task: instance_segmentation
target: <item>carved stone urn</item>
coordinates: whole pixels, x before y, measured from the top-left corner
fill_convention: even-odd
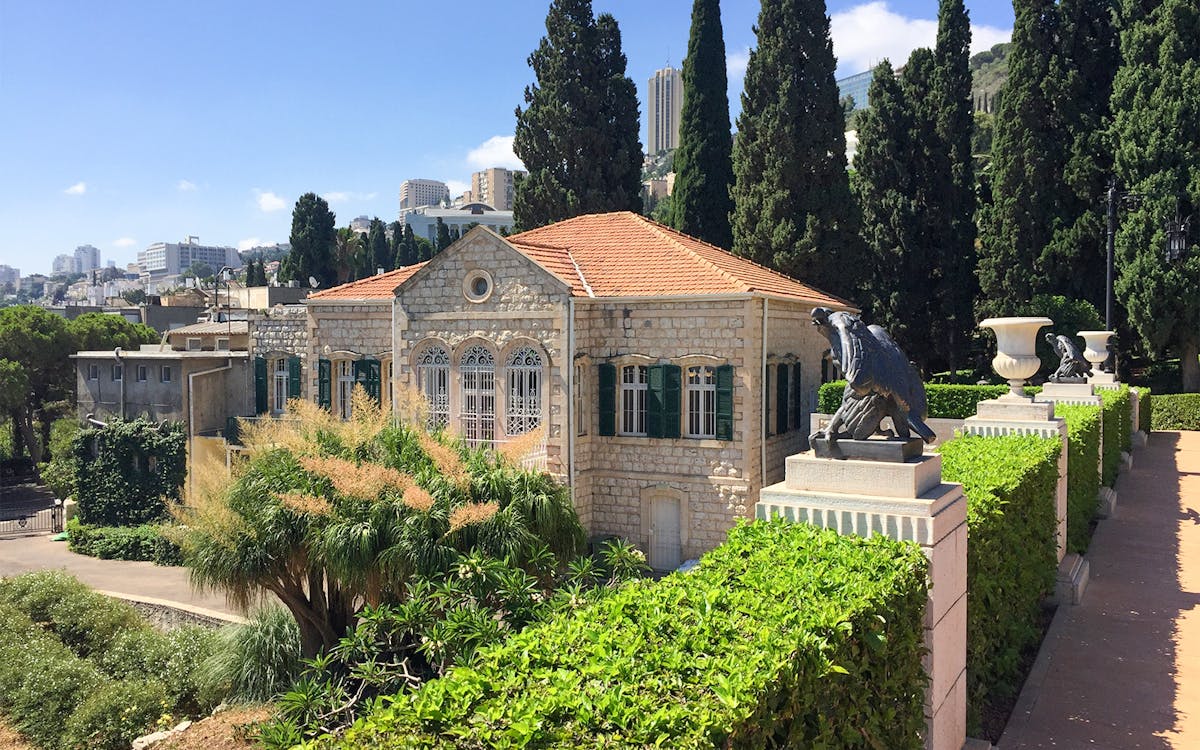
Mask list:
[[[1099,366],[1108,358],[1108,341],[1116,333],[1112,331],[1081,331],[1077,334],[1084,339],[1086,346],[1083,356],[1091,364],[1095,370],[1099,370]]]
[[[1028,401],[1023,389],[1026,380],[1037,372],[1040,366],[1040,360],[1036,353],[1036,339],[1039,329],[1054,324],[1051,319],[1044,317],[1008,317],[1004,318],[990,318],[980,322],[979,327],[993,330],[997,339],[997,353],[992,362],[993,367],[1000,376],[1008,381],[1011,391],[1001,399]]]

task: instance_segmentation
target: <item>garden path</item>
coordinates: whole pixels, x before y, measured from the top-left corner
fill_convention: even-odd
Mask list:
[[[138,597],[158,599],[168,604],[173,603],[229,614],[238,614],[219,594],[195,592],[189,584],[187,568],[157,566],[150,562],[103,560],[69,552],[66,542],[53,542],[45,535],[0,538],[0,576],[10,576],[31,571],[51,569],[63,569],[97,590]]]
[[[1034,748],[1107,750],[1200,748],[1200,432],[1154,432],[1146,448],[1135,451],[1135,467],[1119,477],[1116,517],[1100,522],[1087,554],[1092,577],[1081,606],[1060,606],[998,748],[1002,750],[1028,750]]]

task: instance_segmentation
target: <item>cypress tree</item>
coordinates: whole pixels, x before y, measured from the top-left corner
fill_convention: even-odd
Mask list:
[[[1200,4],[1195,0],[1163,0],[1158,4],[1134,1],[1125,6],[1130,18],[1121,33],[1122,64],[1115,78],[1111,103],[1113,118],[1111,140],[1115,147],[1115,171],[1121,183],[1144,196],[1139,205],[1124,214],[1117,238],[1116,293],[1128,316],[1128,323],[1151,352],[1171,351],[1181,358],[1184,391],[1200,391],[1200,249],[1190,236],[1187,251],[1179,261],[1164,258],[1166,219],[1194,214],[1200,206],[1200,102]]]
[[[525,109],[518,107],[513,151],[524,163],[529,175],[515,186],[514,219],[519,230],[531,229],[585,213],[619,210],[640,211],[640,176],[641,156],[636,89],[625,73],[626,64],[617,23],[608,13],[595,19],[590,0],[552,0],[546,19],[547,33],[528,59],[537,81],[524,89]]]
[[[995,121],[992,161],[991,204],[981,213],[978,273],[981,295],[978,306],[980,315],[1004,314],[1029,301],[1041,284],[1034,264],[1051,239],[1059,207],[1065,147],[1052,94],[1052,77],[1056,74],[1055,51],[1059,23],[1054,0],[1014,0],[1015,21],[1009,61],[1009,74]]]
[[[436,251],[440,252],[448,247],[453,242],[448,225],[446,225],[441,217],[436,217]]]
[[[762,5],[756,30],[758,47],[750,52],[733,152],[734,175],[732,224],[735,253],[842,295],[853,292],[861,239],[857,235],[846,167],[843,116],[834,77],[835,62],[824,0],[780,0]]]
[[[368,275],[373,275],[381,268],[385,271],[392,270],[392,263],[393,255],[386,236],[386,231],[384,223],[376,217],[371,220],[366,243],[371,265]]]
[[[290,237],[291,251],[281,265],[280,280],[297,280],[306,287],[311,276],[323,289],[337,282],[333,256],[336,217],[324,199],[311,192],[300,196],[294,207]]]
[[[718,0],[694,0],[688,51],[682,67],[683,93],[679,132],[679,145],[674,158],[675,180],[671,201],[671,224],[678,230],[725,249],[732,247],[732,231],[729,217],[733,207],[728,190],[733,182],[726,57]]]

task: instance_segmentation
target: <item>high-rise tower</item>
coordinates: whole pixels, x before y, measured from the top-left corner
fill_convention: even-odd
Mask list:
[[[660,152],[675,149],[678,145],[680,119],[683,91],[681,75],[678,69],[668,66],[663,69],[657,70],[647,83],[646,105],[647,109],[647,133],[646,148],[648,154],[654,155]]]

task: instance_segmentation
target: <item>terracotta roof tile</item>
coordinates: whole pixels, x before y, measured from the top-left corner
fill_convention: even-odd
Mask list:
[[[423,262],[359,280],[312,293],[308,295],[308,300],[367,299],[390,299],[394,297],[394,290],[418,270],[426,264]]]
[[[631,212],[584,215],[508,237],[510,244],[571,286],[574,296],[607,297],[759,293],[840,307],[850,305],[847,301]]]

